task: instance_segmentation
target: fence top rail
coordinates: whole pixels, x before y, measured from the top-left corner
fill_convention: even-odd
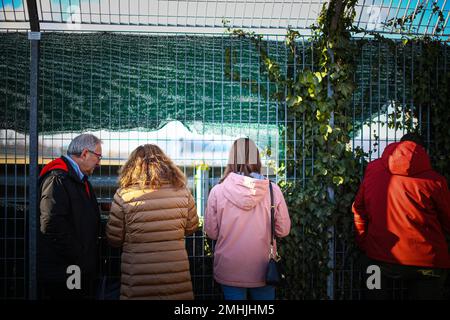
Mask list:
[[[329,0],[153,0],[62,0],[58,1],[48,0],[0,0],[0,30],[28,30],[30,26],[30,15],[27,3],[36,2],[41,31],[104,31],[125,32],[196,33],[213,34],[222,33],[226,27],[241,28],[260,34],[268,34],[285,35],[287,27],[298,30],[305,35],[311,35],[311,25],[316,22],[322,7],[327,4]],[[359,0],[356,6],[355,26],[363,30],[382,33],[387,36],[397,37],[403,35],[431,35],[450,39],[450,29],[448,22],[450,15],[450,1],[446,0],[435,1],[415,0],[376,0],[371,1]],[[400,31],[394,24],[386,25],[389,21],[404,20],[413,15],[416,19]],[[442,14],[440,16],[437,6]]]

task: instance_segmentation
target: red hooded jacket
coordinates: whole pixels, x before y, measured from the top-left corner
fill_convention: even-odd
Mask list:
[[[370,258],[381,261],[403,265],[443,268],[450,268],[450,257],[444,232],[450,233],[450,194],[445,178],[432,170],[429,158],[423,147],[411,141],[406,141],[389,144],[386,148],[381,158],[369,163],[366,170],[364,179],[352,207],[356,232],[356,240],[359,246]]]
[[[65,285],[67,278],[67,266],[76,265],[80,267],[83,287],[85,281],[90,281],[96,277],[98,269],[99,245],[99,238],[101,222],[99,209],[94,190],[87,179],[81,179],[69,161],[63,156],[49,163],[42,169],[39,180],[39,228],[37,246],[37,273],[38,281]]]
[[[45,166],[43,168],[41,171],[39,176],[42,177],[48,172],[59,169],[64,171],[67,172],[69,171],[67,165],[62,159],[63,158],[58,158],[50,162]],[[84,182],[86,193],[90,196],[91,193],[86,179]]]

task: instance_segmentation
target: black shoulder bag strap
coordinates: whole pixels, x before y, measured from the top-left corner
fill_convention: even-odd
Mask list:
[[[272,182],[269,180],[270,199],[271,221],[271,237],[270,250],[270,254],[269,258],[272,258],[278,261],[279,259],[278,252],[275,256],[274,252],[274,248],[275,230],[275,225],[274,218],[275,210],[273,194]]]

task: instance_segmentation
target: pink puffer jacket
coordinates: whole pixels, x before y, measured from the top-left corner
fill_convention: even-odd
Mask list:
[[[265,286],[265,273],[269,258],[270,244],[270,203],[269,180],[261,180],[232,173],[221,183],[215,186],[211,191],[209,195],[205,217],[205,230],[208,237],[217,241],[214,256],[214,277],[217,282],[225,285],[250,288]],[[272,183],[274,195],[275,213],[275,233],[277,237],[283,237],[289,234],[291,224],[286,204],[282,192],[276,184]]]

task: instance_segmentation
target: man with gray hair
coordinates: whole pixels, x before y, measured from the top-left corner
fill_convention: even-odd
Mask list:
[[[98,240],[100,224],[100,214],[96,197],[93,189],[88,179],[99,165],[102,158],[102,141],[92,134],[83,134],[74,138],[69,145],[66,156],[62,156],[48,163],[41,171],[39,181],[39,207],[40,229],[38,240],[38,275],[40,299],[73,299],[92,298],[94,294],[94,285],[97,272],[98,246]]]

